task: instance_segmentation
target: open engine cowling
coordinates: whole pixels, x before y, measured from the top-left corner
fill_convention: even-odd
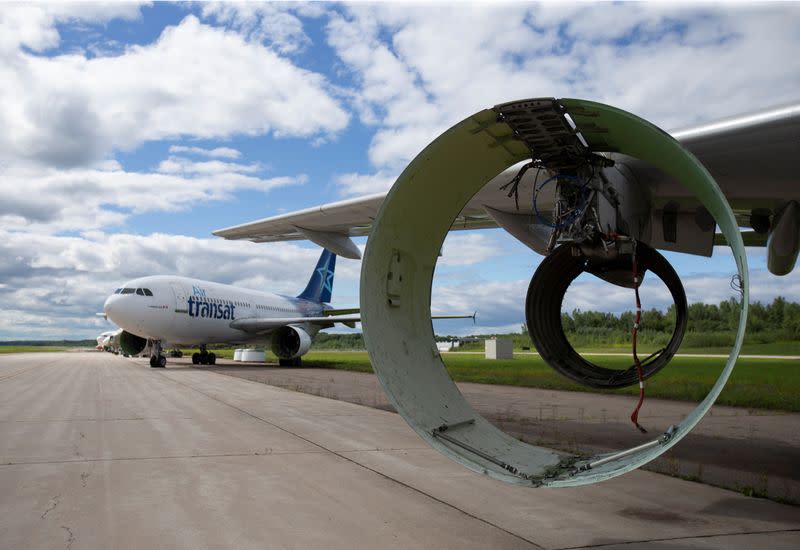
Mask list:
[[[311,346],[312,341],[310,336],[306,331],[299,327],[293,326],[284,326],[274,332],[272,336],[271,345],[272,352],[278,357],[282,359],[293,359],[301,356],[308,352]]]
[[[668,134],[634,115],[609,106],[585,100],[542,98],[512,102],[477,112],[439,136],[410,163],[389,192],[377,216],[365,250],[361,276],[360,297],[364,338],[373,367],[390,401],[407,422],[430,446],[470,469],[507,482],[530,486],[573,486],[597,482],[633,470],[664,453],[692,430],[718,397],[732,371],[744,337],[749,294],[746,255],[736,219],[726,199],[704,166]],[[435,265],[445,237],[466,203],[490,180],[506,169],[524,161],[547,172],[549,177],[569,180],[561,196],[566,208],[552,216],[550,242],[537,237],[535,248],[549,253],[570,242],[602,255],[610,241],[642,241],[633,209],[624,224],[617,221],[629,215],[617,208],[613,183],[604,178],[611,152],[641,160],[673,178],[693,194],[718,225],[732,250],[741,286],[740,320],[736,339],[723,371],[705,399],[682,421],[647,443],[622,451],[587,458],[567,455],[519,441],[492,425],[469,405],[450,377],[435,346],[430,314],[431,288]],[[595,208],[585,196],[603,197],[595,224],[578,223]],[[594,275],[613,281],[618,275],[600,268]]]
[[[124,330],[120,335],[120,347],[123,353],[127,355],[134,356],[140,354],[145,348],[147,344],[147,339],[135,335]]]

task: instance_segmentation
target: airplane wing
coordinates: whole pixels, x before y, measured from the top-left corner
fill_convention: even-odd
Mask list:
[[[763,237],[747,239],[750,246],[765,246],[767,228],[789,202],[800,198],[794,162],[800,155],[800,103],[674,131],[670,133],[706,166],[726,196],[741,227],[754,229]],[[345,257],[359,258],[360,254],[348,237],[368,235],[387,193],[372,195],[330,203],[218,230],[213,233],[226,239],[246,239],[256,242],[308,239]],[[452,224],[451,230],[460,230],[502,227],[538,253],[545,253],[549,230],[537,222],[532,198],[536,186],[549,176],[543,171],[529,170],[514,191],[508,184],[517,172],[516,167],[495,176],[466,204]],[[629,157],[611,154],[620,172],[633,180],[647,182],[653,203],[653,227],[663,225],[664,217],[676,216],[679,223],[690,229],[682,242],[672,242],[661,234],[654,234],[651,244],[657,248],[710,256],[715,237],[713,229],[696,220],[700,203],[684,186],[645,163]],[[553,190],[541,189],[539,214],[548,217],[553,207]]]
[[[336,323],[344,324],[352,327],[356,323],[361,322],[361,317],[360,313],[350,313],[346,314],[337,314],[314,317],[261,318],[248,318],[236,319],[230,323],[230,327],[236,329],[252,333],[267,333],[284,326],[295,324],[309,323],[320,325],[324,328],[332,327]],[[441,315],[431,316],[431,319],[457,319],[470,318],[474,321],[476,317],[476,312],[470,315]],[[346,311],[354,311],[358,312],[358,309]]]
[[[275,318],[244,318],[233,320],[229,327],[251,333],[266,333],[284,326],[296,324],[310,323],[322,325],[325,327],[330,327],[337,323],[352,324],[360,321],[360,314],[352,315],[337,315],[314,317],[297,317]]]

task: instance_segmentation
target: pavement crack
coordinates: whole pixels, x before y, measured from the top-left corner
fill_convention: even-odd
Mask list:
[[[49,505],[47,509],[41,514],[41,519],[45,519],[48,514],[57,507],[60,501],[61,494],[58,494],[50,499]]]
[[[97,462],[91,462],[91,466],[89,470],[90,471],[85,471],[80,473],[81,483],[83,488],[86,488],[88,480],[91,476],[94,470],[96,463]]]
[[[73,532],[70,527],[62,525],[61,528],[67,532],[68,536],[66,547],[67,550],[71,550],[72,544],[75,542],[76,538]]]

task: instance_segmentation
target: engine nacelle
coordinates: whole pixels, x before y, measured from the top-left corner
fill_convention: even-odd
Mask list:
[[[311,337],[306,331],[299,327],[293,326],[284,326],[274,332],[272,338],[271,349],[274,354],[281,359],[293,359],[301,356],[308,352],[312,343]]]
[[[705,167],[668,134],[634,115],[603,104],[574,99],[539,98],[512,102],[477,112],[439,136],[408,165],[389,192],[373,225],[362,263],[360,296],[363,336],[374,369],[391,403],[421,438],[438,451],[469,468],[500,480],[531,487],[562,487],[594,483],[633,470],[663,454],[689,433],[713,404],[731,373],[744,338],[749,296],[746,254],[737,221],[726,199]],[[540,232],[527,231],[514,214],[514,201],[508,209],[512,217],[488,211],[501,227],[511,226],[535,250],[570,253],[571,248],[586,258],[578,267],[617,285],[637,284],[645,266],[666,281],[676,303],[685,301],[681,284],[667,263],[641,249],[641,267],[628,264],[621,249],[615,257],[613,247],[633,240],[647,242],[647,191],[630,188],[637,179],[614,181],[605,174],[612,154],[625,155],[652,166],[678,182],[697,199],[704,210],[697,211],[698,227],[713,235],[712,217],[732,248],[741,292],[739,330],[724,368],[706,398],[678,424],[668,427],[663,434],[631,449],[591,457],[571,456],[523,442],[503,432],[474,410],[452,380],[436,348],[429,312],[433,273],[443,240],[466,203],[491,179],[519,162],[547,173],[551,186],[559,185],[552,214],[539,211],[536,194],[531,198],[535,216],[551,230],[547,243]],[[573,361],[560,365],[566,373],[602,386],[627,385],[625,370],[614,379],[598,377],[592,365]],[[667,220],[662,219],[664,241],[674,240],[672,221],[681,211],[667,209]],[[672,345],[663,358],[670,358],[685,328],[678,322]],[[534,284],[530,303],[537,317],[543,310],[534,303],[543,290]],[[510,184],[510,199],[522,174],[522,168]],[[554,363],[566,346],[552,345]],[[550,339],[544,344],[559,344],[560,334]]]
[[[124,330],[120,335],[119,339],[122,352],[127,355],[134,356],[140,354],[145,348],[147,344],[147,339],[135,335]]]

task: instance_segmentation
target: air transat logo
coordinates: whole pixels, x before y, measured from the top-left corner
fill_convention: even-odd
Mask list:
[[[232,304],[223,304],[211,303],[203,299],[199,299],[194,296],[190,296],[188,300],[188,313],[190,317],[195,317],[215,319],[234,320],[234,311],[236,306]]]
[[[329,271],[329,265],[326,265],[317,269],[317,272],[323,282],[323,289],[329,291],[327,292],[332,292],[332,285],[334,274],[332,271]],[[328,264],[331,262],[328,260]]]

